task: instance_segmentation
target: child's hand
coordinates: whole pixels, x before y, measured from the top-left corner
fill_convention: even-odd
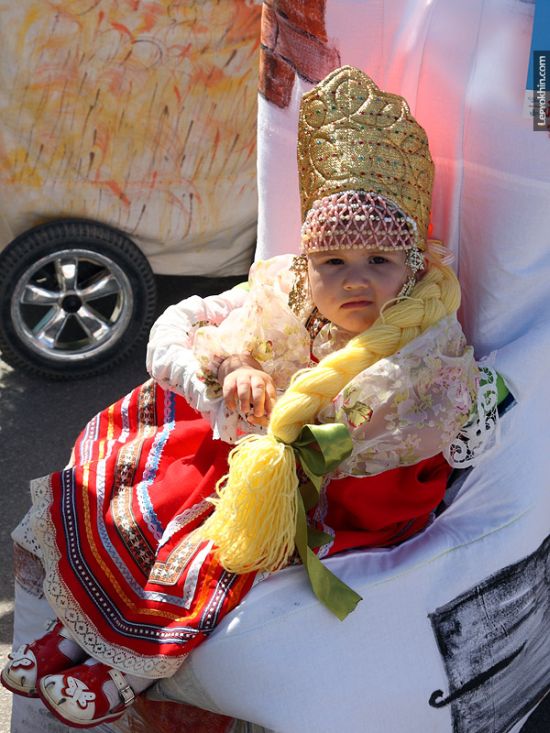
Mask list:
[[[235,355],[226,359],[222,364],[218,372],[218,380],[222,384],[223,396],[228,408],[234,411],[238,411],[249,423],[257,425],[267,425],[267,420],[276,399],[276,391],[272,378],[262,370],[258,362],[248,355]]]

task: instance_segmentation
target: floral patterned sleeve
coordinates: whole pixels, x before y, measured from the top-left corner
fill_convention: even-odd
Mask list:
[[[273,378],[279,393],[285,390],[292,375],[299,369],[307,365],[309,358],[309,338],[307,332],[287,306],[288,294],[292,281],[290,270],[292,255],[284,255],[253,264],[247,288],[237,287],[220,295],[203,298],[193,296],[167,309],[153,325],[147,351],[147,368],[152,377],[164,388],[182,394],[190,405],[201,413],[212,425],[214,437],[233,444],[244,434],[264,432],[262,427],[251,425],[238,414],[228,410],[222,397],[217,375],[220,362],[229,355],[247,353],[252,355]]]
[[[411,465],[446,450],[466,423],[475,422],[478,403],[479,373],[471,347],[467,346],[460,326],[454,316],[444,319],[392,356],[381,360],[354,378],[319,416],[321,422],[340,421],[350,429],[354,447],[351,456],[339,466],[333,477],[350,475],[357,476],[372,475],[401,466]]]
[[[192,296],[166,309],[152,327],[147,348],[146,366],[151,376],[164,387],[188,397],[185,385],[189,374],[197,371],[198,367],[193,352],[193,344],[196,331],[206,324],[219,324],[234,310],[239,308],[247,299],[247,290],[237,286],[231,290],[216,296],[201,297]]]
[[[217,379],[218,369],[223,360],[232,355],[245,353],[251,355],[273,379],[279,393],[285,390],[295,372],[309,364],[309,336],[303,325],[288,307],[288,295],[292,282],[292,276],[290,272],[291,255],[283,255],[264,261],[255,262],[250,272],[248,297],[241,307],[233,311],[218,326],[206,325],[195,332],[193,344],[193,352],[201,368],[200,375],[207,385],[209,395],[216,396],[222,392]]]

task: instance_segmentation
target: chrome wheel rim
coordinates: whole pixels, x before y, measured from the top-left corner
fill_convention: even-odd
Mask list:
[[[14,328],[20,340],[36,354],[60,362],[78,362],[99,354],[111,347],[125,331],[131,319],[134,299],[131,284],[126,274],[112,259],[92,250],[71,248],[57,251],[40,259],[27,269],[16,284],[11,301],[11,317]]]

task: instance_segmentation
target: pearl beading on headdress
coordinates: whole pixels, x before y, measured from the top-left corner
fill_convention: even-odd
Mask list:
[[[417,247],[417,226],[413,219],[407,216],[392,202],[379,194],[357,190],[336,193],[315,201],[307,214],[301,230],[302,253],[308,253],[336,249],[373,249],[385,251],[408,250]]]

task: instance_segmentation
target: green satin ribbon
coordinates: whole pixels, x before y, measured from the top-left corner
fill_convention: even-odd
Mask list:
[[[313,550],[332,540],[331,536],[325,533],[308,527],[306,513],[318,503],[323,476],[333,470],[351,454],[353,445],[348,429],[342,422],[323,425],[305,425],[297,439],[291,444],[304,472],[310,480],[299,487],[297,521],[295,540],[296,548],[309,578],[313,590],[318,599],[341,620],[354,610],[361,597],[323,565]]]

